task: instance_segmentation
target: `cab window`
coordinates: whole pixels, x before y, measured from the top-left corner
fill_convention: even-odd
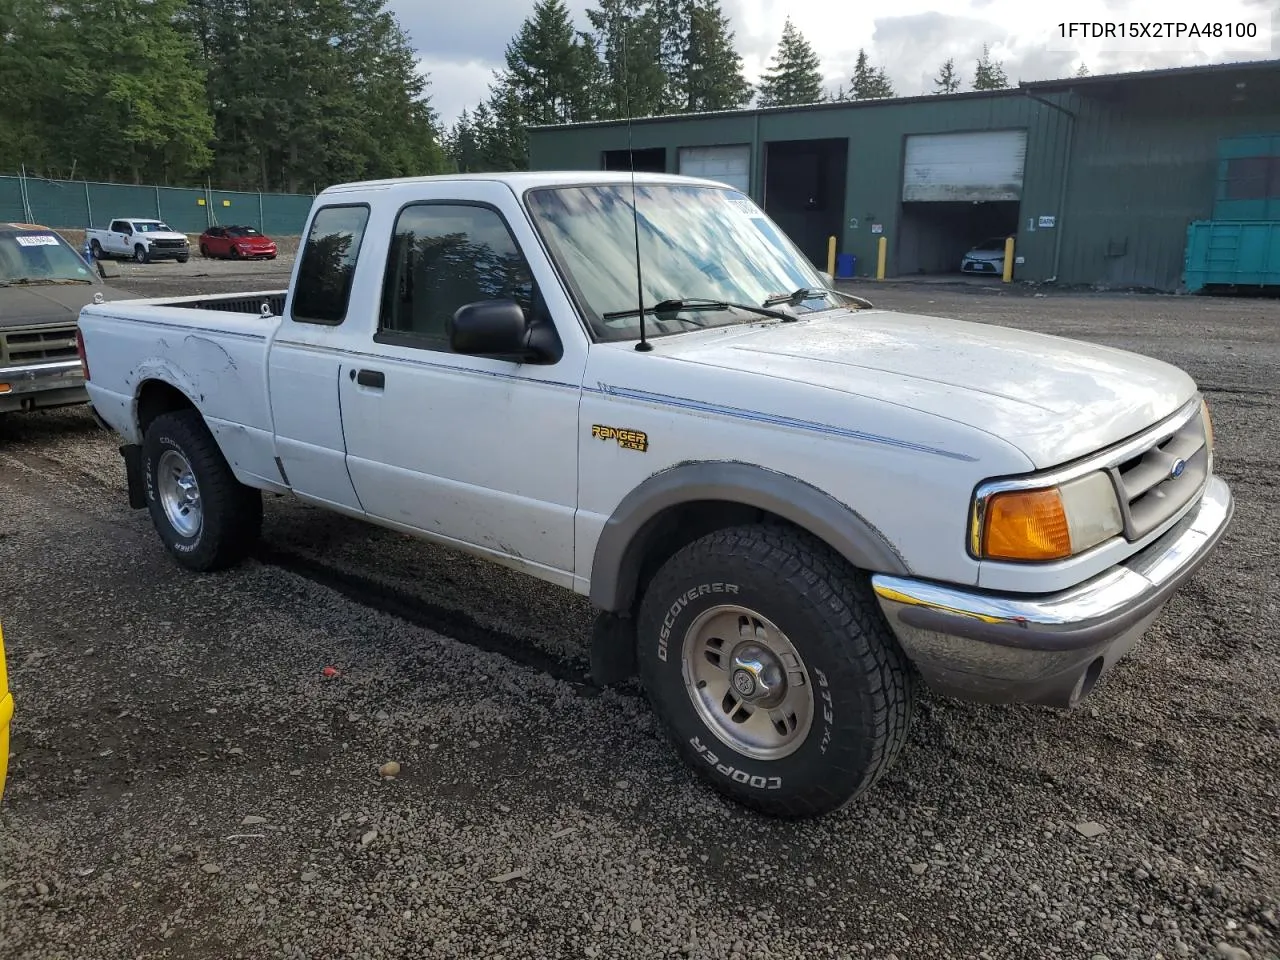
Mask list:
[[[504,219],[496,210],[485,206],[456,203],[424,203],[407,206],[396,220],[384,280],[379,319],[379,340],[449,352],[447,321],[464,305],[487,300],[512,300],[528,311],[533,310],[536,293],[531,271]]]
[[[315,214],[302,251],[291,307],[291,318],[298,322],[338,325],[346,318],[358,257],[370,212],[368,205],[336,205],[323,207]]]

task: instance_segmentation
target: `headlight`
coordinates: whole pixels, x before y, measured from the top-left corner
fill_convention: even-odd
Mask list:
[[[1088,549],[1123,531],[1123,520],[1112,482],[1106,473],[1096,472],[1056,486],[995,492],[978,500],[973,519],[973,544],[975,554],[982,559],[1022,561],[1041,561],[1065,559]]]

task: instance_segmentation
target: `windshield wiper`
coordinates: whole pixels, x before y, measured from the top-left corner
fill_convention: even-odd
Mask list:
[[[781,311],[755,305],[710,299],[685,298],[665,300],[644,309],[644,314],[670,314],[695,311],[712,311],[736,309],[792,323],[797,317]],[[616,311],[603,314],[603,319],[608,320],[640,316],[642,310],[636,309]]]
[[[789,294],[779,295],[768,298],[764,303],[765,308],[783,304],[797,306],[810,299],[817,299],[828,294],[834,294],[852,301],[861,307],[872,308],[873,304],[869,300],[832,288],[801,288]]]
[[[3,281],[4,285],[31,285],[48,284],[71,283],[93,283],[89,280],[76,278],[24,277]]]

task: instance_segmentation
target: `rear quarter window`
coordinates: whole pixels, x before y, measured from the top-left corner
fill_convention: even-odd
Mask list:
[[[334,205],[321,208],[314,217],[302,251],[292,299],[291,318],[298,322],[337,325],[343,322],[347,313],[357,261],[370,213],[369,206],[362,205]]]

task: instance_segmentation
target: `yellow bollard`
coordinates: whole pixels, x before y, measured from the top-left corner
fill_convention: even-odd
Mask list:
[[[887,254],[887,237],[882,235],[879,239],[878,244],[878,255],[876,279],[881,281],[885,278]]]
[[[827,263],[827,274],[834,278],[837,246],[837,237],[833,235],[829,237]]]
[[[1003,283],[1010,283],[1012,279],[1014,260],[1014,255],[1015,241],[1013,236],[1006,237],[1003,276]]]

